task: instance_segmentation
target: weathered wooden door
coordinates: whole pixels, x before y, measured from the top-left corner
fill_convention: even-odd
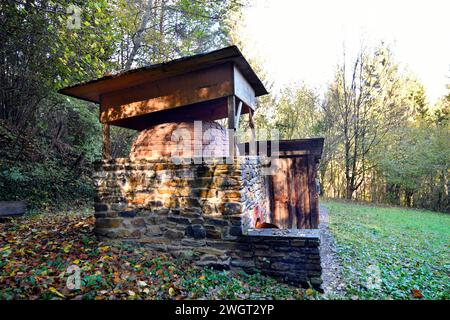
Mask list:
[[[316,173],[316,164],[313,156],[308,155],[303,156],[289,157],[274,159],[278,168],[275,174],[269,177],[269,195],[271,206],[272,221],[281,228],[291,228],[306,229],[317,228],[319,223],[318,210],[318,196],[315,185]]]

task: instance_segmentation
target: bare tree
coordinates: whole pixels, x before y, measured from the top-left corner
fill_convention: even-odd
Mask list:
[[[143,37],[146,30],[152,14],[154,8],[152,0],[148,0],[147,4],[144,11],[140,25],[140,26],[136,32],[135,36],[133,40],[133,44],[132,49],[129,55],[125,65],[125,71],[130,69],[137,54],[139,49],[141,48]],[[164,4],[164,0],[160,0],[162,5]],[[157,2],[157,0],[154,1]]]
[[[392,63],[389,50],[382,46],[369,55],[362,48],[348,69],[345,53],[342,65],[338,67],[335,80],[331,87],[327,102],[328,106],[328,116],[335,118],[330,123],[337,128],[337,136],[342,140],[345,181],[345,197],[350,200],[356,191],[365,181],[367,172],[372,169],[374,165],[368,165],[367,158],[375,147],[381,142],[383,138],[396,123],[402,119],[402,105],[398,99],[401,99],[398,88],[398,81],[396,75],[397,67]]]

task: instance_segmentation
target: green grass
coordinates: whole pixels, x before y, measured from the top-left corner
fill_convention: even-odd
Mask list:
[[[343,268],[343,277],[346,284],[346,298],[371,299],[409,299],[418,298],[422,295],[424,299],[450,299],[450,257],[449,253],[450,237],[450,215],[436,212],[398,208],[383,208],[371,206],[331,201],[323,201],[324,206],[329,210],[330,228],[336,242],[338,255]]]

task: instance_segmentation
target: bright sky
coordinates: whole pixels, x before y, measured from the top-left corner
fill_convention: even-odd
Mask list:
[[[446,85],[450,83],[450,0],[260,0],[250,0],[252,5],[244,11],[244,25],[243,31],[246,45],[245,54],[251,57],[260,57],[269,77],[275,84],[275,89],[291,82],[302,81],[321,90],[332,77],[335,65],[342,59],[344,42],[348,55],[355,53],[362,43],[371,46],[383,40],[393,48],[395,60],[415,74],[425,86],[431,103],[446,93]]]

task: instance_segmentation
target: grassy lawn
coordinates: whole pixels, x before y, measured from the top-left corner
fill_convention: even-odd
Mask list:
[[[312,290],[306,290],[280,283],[271,278],[259,275],[248,275],[244,273],[197,268],[185,260],[176,260],[161,254],[153,254],[141,248],[120,244],[112,245],[99,242],[93,234],[94,219],[91,214],[79,213],[42,214],[16,219],[6,223],[0,223],[0,299],[226,299],[292,299],[315,298],[318,293]],[[79,267],[81,284],[79,290],[70,290],[66,285],[69,278],[73,273],[68,270],[69,265]]]
[[[343,275],[346,285],[346,298],[361,299],[412,299],[416,298],[431,299],[450,299],[450,215],[426,211],[397,208],[386,208],[330,201],[322,201],[321,203],[329,210],[330,228],[335,239],[339,258],[343,268]]]

